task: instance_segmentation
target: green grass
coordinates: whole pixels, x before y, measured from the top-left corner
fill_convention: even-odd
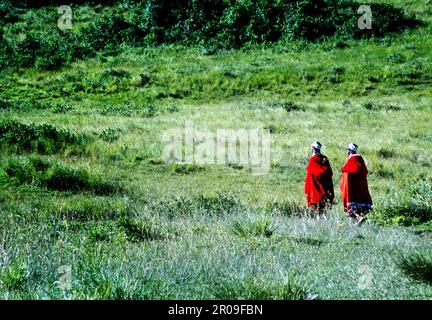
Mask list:
[[[431,253],[425,254],[418,252],[416,253],[412,253],[406,256],[402,256],[400,260],[399,265],[402,271],[407,275],[418,281],[422,281],[429,284],[432,284],[432,258]]]
[[[168,46],[137,48],[124,47],[118,55],[107,54],[76,62],[57,71],[44,71],[34,68],[0,71],[0,123],[14,124],[0,134],[0,299],[304,299],[316,295],[321,299],[431,299],[432,293],[429,277],[430,260],[426,255],[431,242],[430,117],[432,105],[431,9],[420,0],[379,2],[396,3],[425,23],[423,27],[381,39],[349,41],[341,47],[333,41],[314,43],[299,41],[210,53],[199,47]],[[317,139],[321,141],[334,169],[334,181],[336,192],[340,178],[340,170],[346,158],[344,147],[353,140],[359,145],[370,169],[369,184],[376,209],[367,223],[359,227],[343,216],[338,192],[338,203],[325,220],[317,221],[304,217],[303,185],[310,144]],[[247,166],[166,164],[161,158],[163,147],[161,136],[165,130],[184,127],[185,121],[192,121],[197,129],[242,128],[268,128],[272,133],[270,174],[255,177]],[[71,287],[65,291],[58,286],[62,265],[71,267]]]

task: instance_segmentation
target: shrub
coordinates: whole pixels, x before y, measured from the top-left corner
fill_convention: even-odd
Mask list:
[[[271,202],[272,203],[267,204],[266,211],[270,213],[271,214],[279,214],[289,216],[298,216],[302,215],[305,211],[305,208],[304,208],[294,201],[290,200],[291,199],[287,199],[281,202],[276,200]]]
[[[421,281],[426,283],[432,285],[432,253],[427,253],[417,252],[401,256],[398,262],[399,268],[408,276],[418,281]]]
[[[63,191],[86,192],[90,192],[97,195],[110,195],[122,191],[122,187],[112,181],[104,179],[101,175],[89,172],[82,168],[76,168],[57,163],[37,157],[31,157],[23,160],[13,159],[8,161],[3,168],[9,178],[15,179],[20,184],[29,184],[34,183],[52,190]]]
[[[213,282],[212,289],[216,299],[231,300],[305,300],[307,297],[307,293],[304,285],[297,280],[294,276],[291,276],[287,283],[275,284],[269,282],[256,280],[255,278],[249,277],[241,279],[231,279],[231,281],[223,280]]]
[[[21,263],[15,261],[11,264],[6,266],[2,266],[0,270],[0,287],[4,287],[7,290],[18,290],[23,289],[27,281],[29,274],[27,267]]]
[[[395,157],[395,151],[390,149],[382,148],[380,148],[377,152],[378,156],[385,159],[391,158]]]
[[[219,193],[214,194],[216,195],[200,195],[192,200],[198,210],[205,210],[206,212],[219,214],[220,213],[224,213],[232,211],[241,208],[241,202],[236,198],[232,196]]]
[[[415,20],[405,15],[402,9],[386,4],[377,3],[371,4],[374,19],[372,30],[360,30],[357,26],[357,11],[359,4],[353,0],[182,0],[173,1],[165,0],[127,1],[127,14],[118,6],[114,6],[100,12],[94,17],[91,24],[85,24],[77,31],[64,32],[56,28],[47,28],[41,31],[36,31],[40,25],[50,23],[54,25],[58,17],[54,12],[43,11],[44,17],[36,17],[36,21],[21,20],[20,12],[26,9],[62,3],[58,1],[43,1],[36,4],[29,1],[12,2],[3,0],[0,7],[0,26],[7,29],[12,38],[1,39],[0,54],[4,65],[12,65],[20,67],[36,66],[45,69],[55,69],[68,64],[75,60],[93,56],[98,52],[113,53],[120,51],[124,45],[137,46],[151,44],[180,43],[188,45],[200,45],[209,49],[208,53],[217,52],[222,48],[236,48],[261,43],[275,42],[284,39],[303,39],[311,41],[321,39],[332,38],[335,43],[334,48],[343,47],[343,39],[355,39],[374,36],[381,37],[393,32],[399,32],[416,25]],[[78,1],[72,3],[80,4],[93,1]],[[25,32],[25,38],[16,36]],[[105,6],[116,3],[110,0]]]
[[[378,104],[370,101],[362,104],[362,107],[368,110],[375,111],[385,110],[388,111],[397,111],[401,110],[401,107],[397,105],[389,104]]]
[[[400,191],[393,193],[392,197],[387,198],[384,202],[377,206],[377,207],[373,214],[375,220],[381,223],[388,224],[398,223],[409,226],[410,225],[418,225],[432,220],[432,177],[428,177],[424,179],[407,184],[406,188]]]
[[[201,166],[196,165],[192,164],[179,164],[175,163],[175,164],[170,165],[172,171],[177,174],[190,174],[202,171],[205,169]]]
[[[19,19],[19,14],[21,10],[15,6],[13,5],[11,0],[3,0],[1,1],[0,2],[0,26],[2,26],[8,23],[13,23],[18,21]]]
[[[28,112],[32,110],[40,110],[47,109],[50,107],[49,105],[34,101],[16,101],[8,99],[2,98],[0,96],[0,111],[13,111]]]
[[[136,242],[162,240],[166,238],[165,233],[156,225],[154,221],[149,219],[149,218],[137,220],[124,215],[120,218],[119,223],[120,227],[124,230],[129,241]]]
[[[106,50],[113,52],[118,50],[120,44],[138,45],[142,43],[146,35],[144,31],[137,25],[132,22],[126,20],[121,13],[111,11],[107,14],[103,14],[97,17],[93,22],[93,23],[85,27],[81,31],[83,35],[80,40],[89,44],[94,51]],[[136,14],[136,19],[138,19],[140,15]]]
[[[373,36],[380,37],[392,32],[399,32],[408,27],[413,26],[414,22],[413,18],[405,16],[403,10],[388,4],[381,4],[375,3],[371,4],[371,8],[373,15],[373,28],[370,30],[360,30],[357,26],[357,21],[359,17],[357,11],[359,4],[353,1],[347,0],[297,0],[291,2],[289,5],[286,28],[288,37],[292,39],[301,38],[309,40],[315,40],[333,36],[344,39],[356,39]]]
[[[5,58],[17,67],[28,67],[35,66],[42,69],[53,70],[60,68],[61,66],[70,64],[74,60],[92,56],[94,52],[91,48],[76,35],[71,32],[64,33],[57,28],[49,28],[39,33],[29,26],[30,31],[25,30],[25,38],[13,38],[4,40],[6,49],[10,56]],[[9,33],[20,34],[21,30],[14,30],[12,25]]]
[[[4,170],[7,176],[16,180],[20,184],[29,184],[34,182],[37,178],[38,173],[44,170],[45,165],[49,165],[45,162],[43,167],[40,163],[44,160],[37,158],[31,158],[27,161],[13,160],[9,160],[5,166]],[[38,170],[41,168],[42,166],[42,170]]]
[[[42,184],[49,189],[60,191],[90,192],[99,195],[107,195],[115,193],[122,189],[116,184],[110,181],[105,181],[104,178],[99,175],[91,174],[86,170],[81,168],[75,168],[63,165],[64,164],[55,164],[49,169],[41,179]]]
[[[273,108],[281,108],[287,111],[287,112],[298,111],[305,111],[305,107],[301,104],[291,101],[282,100],[280,101],[273,101],[265,104],[266,107]]]
[[[257,237],[261,236],[263,237],[270,238],[275,232],[276,228],[272,226],[268,218],[261,218],[256,221],[251,223],[244,223],[236,221],[234,224],[233,229],[234,234],[242,238],[247,239],[251,237]]]
[[[120,201],[115,199],[103,197],[97,197],[93,196],[91,197],[74,197],[63,202],[58,201],[53,205],[49,204],[48,211],[52,214],[57,215],[63,219],[71,221],[80,221],[82,222],[98,220],[107,220],[116,218],[125,213],[126,207],[123,201]]]
[[[103,141],[109,142],[113,142],[119,139],[120,135],[117,129],[107,128],[101,132],[100,137]]]
[[[85,135],[73,133],[65,129],[58,129],[51,125],[45,124],[41,125],[29,124],[30,125],[23,124],[15,120],[2,120],[0,123],[0,135],[1,149],[19,154],[29,152],[37,152],[43,154],[53,154],[63,151],[69,146],[82,146],[87,139]]]
[[[287,12],[287,1],[250,0],[233,1],[224,11],[220,19],[221,25],[221,30],[216,38],[223,47],[239,47],[246,44],[251,44],[267,42],[273,42],[281,39],[284,32],[285,24],[285,19]]]

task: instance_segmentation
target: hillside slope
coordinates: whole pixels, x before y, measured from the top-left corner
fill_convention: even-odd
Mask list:
[[[3,41],[0,85],[0,299],[212,299],[304,299],[316,293],[320,299],[431,299],[432,293],[430,274],[432,262],[431,242],[432,190],[430,143],[432,136],[430,117],[432,105],[432,45],[431,4],[421,0],[399,1],[375,1],[400,8],[406,17],[416,17],[417,24],[382,35],[352,36],[348,33],[313,39],[295,36],[223,44],[213,38],[197,42],[194,33],[184,41],[150,41],[147,34],[140,43],[128,32],[137,25],[139,8],[135,1],[126,2],[135,10],[127,11],[117,6],[73,3],[73,30],[65,34],[56,29],[56,2],[47,1],[29,9],[22,0],[19,7],[0,7],[11,14],[2,20]],[[320,139],[334,169],[336,190],[340,177],[339,171],[346,158],[344,147],[352,141],[357,142],[370,170],[369,183],[375,207],[366,224],[359,227],[344,217],[339,200],[324,222],[304,217],[303,183],[310,142]],[[163,161],[163,133],[192,123],[195,130],[246,129],[268,129],[271,134],[270,170],[267,175],[255,176],[248,165],[173,164]],[[125,31],[121,39],[101,28],[99,32],[115,38],[97,38],[87,43],[85,30],[104,27],[106,22],[118,21]],[[174,38],[178,30],[171,26],[170,31]],[[47,16],[50,23],[40,23]]]

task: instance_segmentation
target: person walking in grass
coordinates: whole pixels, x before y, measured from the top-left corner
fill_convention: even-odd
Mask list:
[[[346,152],[347,150],[348,158],[346,163],[342,169],[342,177],[340,185],[340,189],[342,196],[342,201],[344,210],[348,217],[355,218],[360,223],[362,222],[366,214],[372,210],[372,205],[373,205],[371,196],[369,192],[367,178],[368,170],[362,156],[357,153],[359,147],[355,144],[352,143],[347,146]]]
[[[307,205],[314,213],[318,214],[317,219],[319,220],[321,214],[323,214],[327,208],[332,206],[334,199],[334,189],[332,180],[333,172],[329,161],[327,157],[321,154],[321,150],[322,146],[320,142],[316,141],[311,146],[312,152],[313,154],[306,167],[306,175],[304,192],[306,196]]]

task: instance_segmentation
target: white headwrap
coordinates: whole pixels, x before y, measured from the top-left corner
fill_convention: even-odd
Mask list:
[[[358,146],[352,143],[350,143],[347,147],[348,150],[351,151],[356,152],[358,150]]]
[[[321,143],[317,141],[313,143],[312,143],[311,147],[314,149],[319,150],[321,149]]]

